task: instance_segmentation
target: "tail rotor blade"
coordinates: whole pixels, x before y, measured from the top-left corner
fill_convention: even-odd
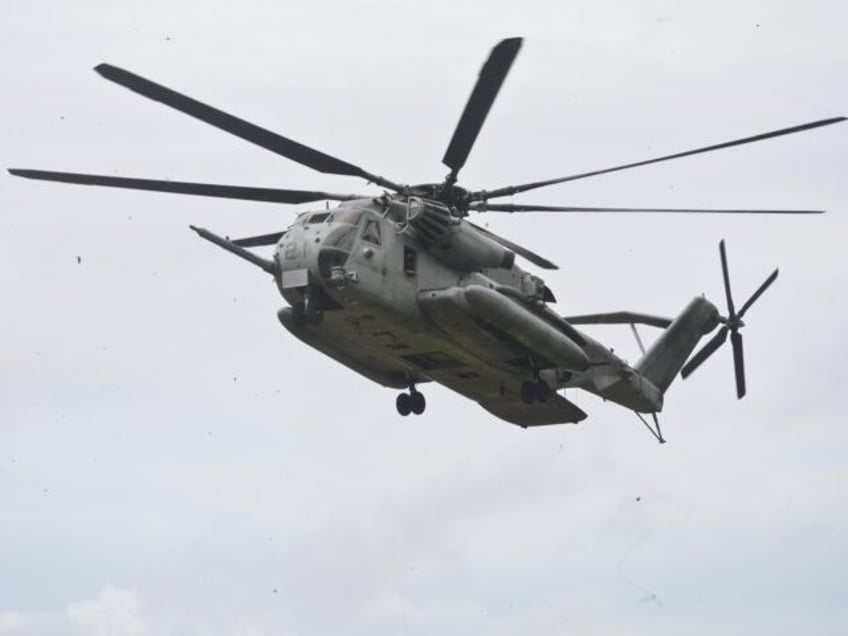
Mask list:
[[[728,268],[724,240],[722,239],[719,244],[723,278],[727,304],[729,316],[732,317],[735,315],[735,311],[731,293]]]
[[[681,370],[682,377],[686,378],[693,372],[726,341],[729,331],[731,341],[737,396],[740,400],[746,393],[746,381],[744,365],[744,355],[743,340],[740,329],[746,325],[742,320],[743,315],[774,282],[777,278],[779,270],[775,269],[744,304],[738,314],[735,311],[731,294],[728,265],[725,244],[723,240],[719,244],[723,278],[728,308],[728,317],[720,319],[724,324],[716,335],[699,351],[693,356]]]
[[[700,350],[696,353],[682,369],[681,374],[684,379],[690,375],[718,349],[726,340],[729,327],[725,324],[714,337]]]
[[[740,319],[753,304],[778,277],[779,270],[775,269],[769,277],[764,282],[744,304],[738,314]]]
[[[741,333],[734,331],[731,334],[731,342],[733,353],[733,358],[734,364],[738,400],[745,396],[746,389],[744,365],[743,342]]]

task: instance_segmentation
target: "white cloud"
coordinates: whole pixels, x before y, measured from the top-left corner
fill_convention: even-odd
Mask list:
[[[10,636],[142,636],[152,633],[142,615],[142,608],[138,594],[132,590],[125,590],[107,585],[96,598],[68,604],[62,612],[56,613],[31,614],[15,611],[7,611],[0,614],[0,633]]]
[[[66,614],[70,622],[77,626],[79,630],[92,636],[138,636],[147,632],[140,614],[140,603],[136,594],[129,590],[120,590],[110,586],[104,589],[96,599],[92,600],[73,603],[67,607]]]

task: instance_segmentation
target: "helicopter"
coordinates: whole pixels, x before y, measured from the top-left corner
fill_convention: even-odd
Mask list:
[[[427,404],[419,386],[434,381],[472,400],[494,416],[523,428],[584,421],[588,414],[564,396],[565,390],[581,389],[633,411],[659,442],[665,442],[657,415],[662,410],[665,393],[679,373],[686,379],[730,338],[738,399],[746,393],[742,334],[743,316],[779,276],[776,268],[737,311],[733,301],[724,240],[719,246],[727,315],[702,296],[696,296],[674,319],[629,311],[563,316],[551,307],[557,300],[542,278],[516,265],[517,256],[544,270],[558,269],[553,262],[467,219],[472,212],[642,213],[819,214],[820,210],[617,208],[558,206],[491,202],[497,199],[548,186],[751,143],[843,122],[846,117],[835,117],[664,156],[556,178],[486,190],[471,190],[458,185],[458,177],[524,40],[516,37],[499,41],[485,61],[441,161],[450,171],[441,183],[406,184],[389,179],[258,126],[116,66],[103,63],[93,69],[103,78],[293,161],[326,174],[358,177],[383,189],[380,194],[356,194],[145,179],[27,169],[8,169],[12,175],[31,179],[233,199],[293,204],[336,201],[338,207],[300,212],[286,230],[233,240],[197,226],[190,227],[201,237],[270,274],[287,305],[276,313],[281,325],[301,341],[374,382],[399,391],[394,403],[400,416],[424,413]],[[576,327],[595,324],[630,324],[643,355],[633,366]],[[635,325],[663,330],[646,351]],[[270,260],[250,249],[274,245]],[[699,341],[717,328],[717,332],[692,356]]]

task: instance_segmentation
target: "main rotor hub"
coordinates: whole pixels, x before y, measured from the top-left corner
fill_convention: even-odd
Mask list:
[[[459,216],[466,216],[471,197],[470,192],[465,188],[455,185],[448,185],[444,183],[435,184],[431,183],[414,185],[409,188],[409,194],[423,198],[438,201],[449,207],[454,215]]]

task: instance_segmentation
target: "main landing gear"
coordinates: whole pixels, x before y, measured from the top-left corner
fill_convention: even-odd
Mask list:
[[[538,377],[535,381],[526,381],[522,383],[520,394],[523,402],[529,405],[537,402],[544,403],[548,401],[552,393],[551,389],[547,382]]]
[[[405,417],[411,413],[418,415],[423,413],[426,407],[426,401],[424,395],[411,386],[409,393],[404,392],[399,394],[396,399],[396,407],[399,414]]]
[[[294,312],[294,319],[297,325],[302,327],[308,325],[315,327],[321,324],[323,317],[323,310],[321,309],[312,307],[294,306],[293,310]]]

